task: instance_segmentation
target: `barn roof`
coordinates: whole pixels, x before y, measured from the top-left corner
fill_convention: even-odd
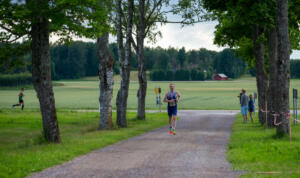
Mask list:
[[[216,74],[223,78],[227,78],[228,77],[224,74]]]

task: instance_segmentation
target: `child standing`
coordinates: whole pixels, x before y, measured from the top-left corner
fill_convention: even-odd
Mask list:
[[[250,98],[249,101],[248,105],[250,118],[251,118],[251,122],[253,123],[253,115],[254,109],[255,105],[254,107],[254,102],[252,94],[250,94],[249,97]]]

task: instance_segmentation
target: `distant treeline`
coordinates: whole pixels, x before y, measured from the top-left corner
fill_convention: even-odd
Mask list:
[[[234,53],[231,49],[226,49],[220,52],[213,51],[202,48],[197,50],[186,51],[184,48],[178,49],[170,47],[167,50],[160,47],[152,48],[145,47],[146,65],[147,71],[158,72],[163,70],[165,74],[168,70],[174,74],[174,80],[181,77],[179,73],[184,74],[188,73],[183,71],[189,71],[189,78],[193,79],[196,78],[203,79],[202,73],[204,72],[204,79],[211,78],[213,73],[224,73],[230,78],[237,78],[247,72],[246,64],[239,58],[235,57]],[[81,42],[74,42],[69,45],[52,45],[50,53],[52,62],[52,79],[56,80],[63,79],[74,79],[87,76],[93,76],[98,75],[98,63],[97,46],[95,43]],[[24,56],[24,66],[13,69],[10,73],[31,72],[31,54]],[[118,51],[116,42],[109,45],[112,56],[115,59],[114,72],[119,75]],[[136,53],[133,53],[130,63],[131,70],[137,70],[138,64]],[[4,68],[0,68],[0,72],[7,73]],[[155,81],[155,77],[150,77]]]
[[[252,69],[248,70],[248,68],[241,58],[236,57],[234,51],[230,49],[225,49],[220,52],[213,51],[202,48],[198,50],[194,50],[186,51],[184,48],[178,49],[170,47],[167,50],[160,47],[152,48],[145,47],[146,65],[147,70],[150,71],[150,80],[207,80],[212,79],[213,73],[223,73],[230,78],[238,78],[245,73],[249,73],[255,76],[255,73]],[[74,42],[69,45],[52,45],[50,53],[52,61],[52,77],[54,80],[65,79],[74,79],[89,76],[94,76],[98,75],[98,63],[97,46],[95,43],[81,42]],[[20,63],[20,67],[15,67],[10,71],[6,71],[4,67],[0,67],[0,73],[16,73],[31,72],[31,55],[29,54],[24,57],[22,65]],[[118,50],[116,42],[109,45],[112,56],[115,60],[114,70],[115,74],[119,74]],[[300,78],[300,60],[291,60],[291,78]],[[138,64],[136,53],[135,55],[134,51],[131,60],[131,70],[137,70]],[[17,76],[18,80],[22,75]]]

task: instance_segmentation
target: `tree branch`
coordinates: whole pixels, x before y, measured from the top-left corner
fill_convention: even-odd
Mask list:
[[[152,9],[148,16],[146,18],[145,22],[146,24],[150,22],[149,21],[151,17],[155,11],[158,6],[161,5],[162,1],[163,0],[159,0],[156,4],[154,4]]]
[[[138,50],[135,40],[134,42],[134,40],[132,35],[131,34],[130,39],[132,43],[133,48],[134,48],[137,54]]]
[[[180,24],[189,25],[199,23],[206,22],[206,20],[198,20],[193,22],[179,21],[170,21],[166,20],[166,21],[161,20],[163,21],[157,20],[153,22],[158,23],[165,23],[176,24]]]

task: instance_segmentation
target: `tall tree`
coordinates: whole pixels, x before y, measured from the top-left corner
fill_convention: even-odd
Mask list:
[[[98,128],[100,130],[107,129],[111,129],[113,128],[112,115],[112,106],[113,86],[114,82],[113,75],[113,70],[114,60],[110,54],[109,49],[109,34],[105,32],[102,36],[97,39],[98,46],[99,62],[99,72],[100,86],[99,84],[100,92],[99,102],[100,104],[100,122]]]
[[[179,61],[181,69],[185,68],[184,67],[184,63],[186,59],[186,57],[185,48],[183,47],[179,50],[177,58],[178,62]]]
[[[277,127],[277,136],[281,136],[285,134],[289,134],[289,126],[290,128],[289,119],[290,110],[289,103],[289,99],[290,77],[290,47],[289,36],[288,25],[289,27],[288,20],[288,0],[277,0],[278,10],[277,16],[278,20],[276,31],[277,29],[278,49],[278,60],[277,64],[278,80],[277,85],[278,91],[277,96],[279,99],[278,106],[278,110],[280,114],[280,119],[278,120],[282,123]]]
[[[132,37],[131,39],[138,58],[138,70],[139,88],[137,93],[138,101],[137,117],[140,119],[145,120],[145,110],[146,94],[147,88],[146,67],[146,63],[144,51],[144,42],[146,37],[149,37],[153,41],[155,41],[156,36],[161,34],[153,31],[156,29],[156,21],[163,20],[163,13],[161,9],[164,3],[168,4],[168,0],[146,0],[138,0],[138,4],[137,7],[138,11],[136,19],[137,19],[135,24],[136,26],[136,43]]]
[[[1,9],[0,14],[0,28],[6,32],[0,34],[1,43],[11,44],[21,38],[25,41],[30,43],[32,54],[32,73],[33,83],[39,100],[43,123],[43,132],[46,139],[50,142],[54,142],[58,143],[61,141],[60,137],[55,105],[54,95],[51,82],[51,63],[49,51],[50,50],[49,39],[50,33],[55,33],[64,39],[69,40],[72,33],[80,36],[85,35],[89,37],[93,37],[102,30],[101,23],[106,20],[103,16],[106,12],[101,6],[100,8],[97,1],[81,1],[75,2],[71,0],[62,1],[38,0],[15,1],[3,0],[0,4]]]
[[[116,8],[116,14],[117,18],[116,23],[117,36],[118,48],[118,53],[120,65],[120,67],[121,85],[117,95],[116,101],[117,109],[117,125],[120,127],[127,127],[127,120],[126,116],[127,110],[127,105],[128,93],[130,78],[130,69],[131,47],[131,40],[133,19],[134,5],[134,1],[132,0],[127,0],[127,8],[128,12],[126,17],[125,18],[122,6],[122,1],[120,0],[115,0]],[[127,22],[125,35],[123,33],[123,23],[124,19]],[[125,42],[125,50],[124,48],[124,44],[123,43],[124,35],[126,39]]]

